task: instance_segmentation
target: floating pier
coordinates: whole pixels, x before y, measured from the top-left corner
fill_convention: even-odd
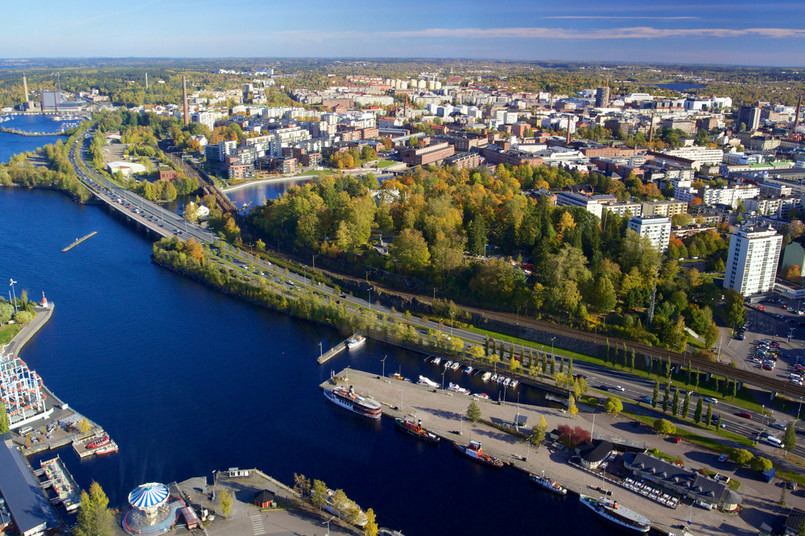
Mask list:
[[[79,487],[61,459],[58,457],[48,460],[42,461],[41,466],[40,480],[41,486],[45,489],[52,487],[55,495],[50,502],[60,503],[64,506],[67,512],[73,512],[79,508],[81,495]]]
[[[68,251],[77,245],[90,238],[97,234],[97,231],[94,231],[79,239],[76,239],[73,243],[62,249],[62,252],[66,252]]]
[[[89,447],[89,445],[99,440],[108,435],[103,431],[101,431],[92,437],[81,440],[73,441],[72,445],[76,453],[81,458],[83,458],[94,455],[100,455],[117,452],[119,449],[117,444],[110,439],[97,447]]]

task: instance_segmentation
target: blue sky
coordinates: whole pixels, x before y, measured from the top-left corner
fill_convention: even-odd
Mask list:
[[[13,58],[40,57],[450,57],[543,60],[702,63],[781,66],[805,66],[805,2],[772,2],[738,0],[720,3],[658,0],[631,1],[625,0],[525,0],[505,2],[484,0],[330,1],[283,2],[251,0],[153,0],[121,2],[90,0],[53,1],[41,0],[33,6],[22,2],[4,2],[0,41],[0,57]]]

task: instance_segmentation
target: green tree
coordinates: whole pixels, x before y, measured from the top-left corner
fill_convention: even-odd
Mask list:
[[[701,397],[698,397],[697,402],[696,408],[694,412],[694,420],[696,424],[702,423],[701,422],[703,410],[703,402]]]
[[[772,468],[773,466],[772,462],[768,459],[760,456],[754,458],[751,462],[751,468],[756,471],[760,472],[764,472]]]
[[[712,421],[713,412],[712,403],[708,403],[707,412],[706,416],[705,427],[709,427],[711,425]]]
[[[630,355],[630,362],[629,366],[630,372],[634,371],[635,365],[635,350],[631,348]]]
[[[665,435],[670,435],[676,433],[676,427],[670,420],[660,418],[655,420],[653,426],[655,430],[660,434]]]
[[[743,325],[746,321],[746,309],[744,305],[744,296],[737,292],[731,289],[724,290],[725,296],[725,307],[727,314],[727,321],[729,326],[734,327]]]
[[[745,449],[734,449],[729,455],[729,459],[736,463],[737,465],[742,466],[749,464],[753,460],[754,456],[752,453]]]
[[[674,388],[672,403],[671,405],[672,415],[676,416],[678,414],[679,410],[679,390]]]
[[[22,324],[29,323],[33,319],[33,315],[29,311],[23,310],[19,310],[14,316],[14,320],[18,323]]]
[[[623,410],[623,406],[621,400],[616,397],[608,397],[605,403],[605,409],[607,413],[615,415],[619,413]]]
[[[552,355],[550,366],[550,370],[551,376],[554,376],[555,374],[556,362],[556,356],[554,355]]]
[[[653,408],[656,408],[659,396],[659,381],[655,379],[655,384],[651,403]]]
[[[9,431],[9,421],[6,406],[0,401],[0,434],[2,434]]]
[[[482,417],[480,409],[474,400],[470,402],[470,403],[467,409],[466,414],[468,419],[473,422],[478,422]]]
[[[102,488],[97,482],[93,481],[88,494],[85,490],[81,494],[81,502],[78,513],[76,523],[72,533],[77,536],[111,536],[114,532],[113,526],[114,518],[114,513],[108,507],[109,500]]]
[[[219,500],[222,514],[226,517],[230,515],[234,500],[232,493],[228,489],[223,489],[219,495]]]
[[[717,420],[717,429],[721,429],[722,425],[722,416],[723,415],[719,414]]]
[[[399,270],[405,273],[411,273],[421,271],[428,267],[430,263],[430,253],[428,245],[420,231],[415,229],[403,229],[403,231],[395,238],[390,246],[390,252]]]
[[[0,324],[4,324],[8,322],[12,318],[14,311],[13,305],[6,301],[2,301],[4,302],[0,302]]]
[[[309,479],[302,474],[298,474],[294,473],[294,485],[293,490],[299,495],[302,500],[309,500],[311,493],[311,484]]]
[[[328,496],[328,492],[326,484],[320,480],[314,480],[311,490],[311,502],[316,508],[322,509],[326,503]]]
[[[529,438],[529,441],[532,446],[540,446],[545,439],[546,435],[546,430],[538,424],[532,428],[532,432]]]
[[[788,452],[792,452],[796,446],[796,438],[795,421],[791,421],[786,428],[783,441],[784,445],[784,449]]]

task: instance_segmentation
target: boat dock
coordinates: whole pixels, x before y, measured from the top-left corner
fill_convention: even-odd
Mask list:
[[[80,440],[73,441],[72,445],[76,453],[81,458],[83,458],[94,455],[99,455],[117,452],[119,449],[116,443],[110,439],[101,446],[92,448],[88,446],[92,443],[102,438],[107,435],[102,429],[94,435],[94,436]]]
[[[77,484],[72,476],[67,469],[63,461],[58,457],[41,462],[41,469],[36,472],[40,479],[40,484],[43,489],[53,488],[54,496],[50,499],[52,503],[61,503],[69,513],[78,509],[80,502],[81,492]]]
[[[317,358],[317,363],[320,365],[325,363],[332,358],[347,349],[347,344],[346,344],[349,339],[346,339],[326,352],[322,353],[318,359]]]
[[[532,447],[526,440],[541,417],[546,417],[548,432],[563,424],[590,429],[591,414],[581,413],[573,417],[565,409],[498,401],[426,386],[348,368],[336,373],[319,387],[330,390],[335,386],[352,386],[358,394],[369,397],[381,404],[383,417],[392,418],[411,416],[422,421],[423,426],[441,438],[443,444],[449,445],[454,442],[466,443],[472,440],[482,441],[484,452],[496,457],[512,468],[527,474],[539,474],[543,471],[568,490],[568,494],[576,498],[581,494],[598,496],[603,482],[618,501],[650,517],[654,529],[667,535],[672,526],[679,523],[679,512],[627,490],[609,474],[604,481],[601,475],[583,470],[570,464],[564,449],[551,446]],[[481,409],[482,422],[472,423],[466,418],[467,409],[472,400]],[[600,418],[595,430],[613,437],[622,436],[622,431],[615,427],[602,423]],[[696,511],[697,517],[715,522],[716,512],[710,520],[710,512]],[[355,415],[354,426],[360,426],[363,418]],[[403,436],[400,441],[417,441]],[[434,455],[443,455],[434,449]]]
[[[80,238],[77,238],[73,243],[62,249],[62,252],[66,252],[86,240],[92,237],[97,234],[97,231],[94,231]]]

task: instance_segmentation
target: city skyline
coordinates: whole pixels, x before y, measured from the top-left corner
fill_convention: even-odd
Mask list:
[[[781,1],[758,8],[754,2],[672,4],[666,1],[650,1],[637,6],[626,0],[616,0],[606,5],[584,0],[569,7],[556,0],[526,5],[495,5],[493,11],[486,2],[448,0],[435,5],[419,0],[400,5],[362,5],[352,2],[333,3],[316,0],[301,10],[286,6],[269,6],[254,0],[242,0],[235,3],[170,1],[151,0],[121,7],[89,0],[79,0],[70,4],[54,3],[47,7],[49,17],[33,19],[24,4],[7,5],[4,36],[0,37],[0,55],[7,58],[96,57],[406,57],[664,63],[793,66],[805,65],[805,4]]]

